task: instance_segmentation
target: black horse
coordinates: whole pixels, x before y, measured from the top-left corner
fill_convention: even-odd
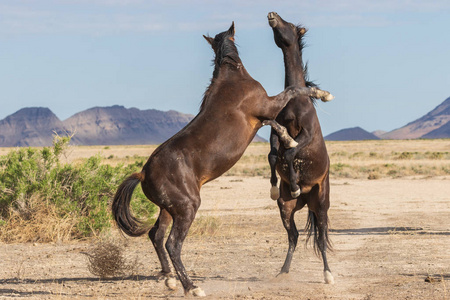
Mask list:
[[[319,97],[329,97],[329,93],[313,88],[288,88],[277,96],[269,97],[263,87],[248,74],[239,57],[234,41],[234,22],[228,30],[217,35],[213,38],[204,36],[215,52],[213,79],[204,96],[199,113],[188,125],[160,146],[153,152],[140,173],[133,174],[120,185],[113,200],[112,209],[117,225],[129,236],[140,236],[147,232],[154,246],[162,267],[162,274],[168,277],[165,284],[169,287],[174,286],[174,280],[170,276],[171,272],[169,256],[186,293],[190,293],[196,296],[205,296],[204,290],[194,285],[187,273],[180,257],[183,243],[201,202],[200,191],[202,185],[220,176],[234,165],[242,155],[264,120],[274,119],[291,98],[301,95],[309,95]],[[130,213],[130,202],[133,191],[139,183],[147,197],[160,208],[160,215],[151,230]],[[172,228],[164,246],[164,236],[168,227],[173,220]]]
[[[329,158],[312,97],[300,95],[293,99],[287,104],[276,118],[276,121],[287,129],[288,133],[299,145],[288,149],[279,143],[279,136],[272,130],[270,139],[271,149],[269,156],[269,162],[271,169],[271,198],[277,200],[283,224],[288,233],[289,249],[281,273],[288,273],[293,255],[298,241],[298,233],[294,219],[294,213],[307,205],[309,210],[307,223],[308,239],[312,236],[316,252],[321,254],[324,265],[324,275],[326,283],[335,283],[327,262],[326,252],[330,245],[328,233],[329,186]],[[303,39],[306,29],[283,20],[278,14],[271,12],[268,16],[269,24],[273,30],[275,43],[283,52],[285,68],[285,86],[308,87],[315,86],[306,79],[306,69],[302,60]],[[280,190],[276,187],[277,183],[275,167],[281,177]]]

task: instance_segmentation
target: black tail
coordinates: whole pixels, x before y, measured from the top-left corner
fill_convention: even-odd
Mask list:
[[[144,173],[134,173],[129,177],[122,182],[117,191],[114,197],[112,205],[112,212],[115,220],[120,229],[125,233],[130,236],[140,236],[147,232],[150,228],[149,226],[147,227],[144,223],[133,216],[130,210],[130,204],[132,195],[134,190],[138,184],[144,180]]]
[[[328,231],[328,216],[326,222],[326,227],[324,241],[323,245],[321,245],[321,241],[319,239],[319,228],[317,218],[313,211],[309,210],[307,223],[305,227],[305,231],[307,232],[306,245],[307,245],[311,237],[313,237],[313,242],[312,240],[314,251],[317,256],[321,257],[321,249],[327,249],[331,251],[333,250],[331,242],[329,238]]]

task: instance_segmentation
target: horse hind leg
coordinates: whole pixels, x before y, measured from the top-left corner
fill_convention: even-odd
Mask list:
[[[324,279],[325,283],[330,284],[334,284],[334,278],[329,267],[327,259],[327,249],[331,247],[331,243],[329,239],[328,232],[328,213],[327,215],[329,204],[329,191],[328,182],[326,184],[325,190],[322,197],[317,197],[318,201],[314,212],[310,210],[309,213],[308,220],[307,229],[309,229],[308,238],[313,235],[314,241],[314,245],[316,252],[320,253],[323,261],[324,269]]]
[[[172,228],[166,243],[166,248],[179,279],[183,286],[185,293],[200,297],[206,296],[205,292],[200,288],[195,285],[187,273],[181,259],[181,249],[190,227],[195,217],[198,206],[194,208],[194,207],[184,202],[185,207],[181,210],[174,210],[178,212],[182,210],[182,214],[172,214],[173,222]]]
[[[295,224],[294,216],[296,209],[297,200],[285,201],[282,199],[286,196],[287,188],[287,184],[282,181],[281,186],[281,197],[278,201],[278,204],[283,225],[287,232],[289,245],[285,261],[283,265],[279,274],[289,273],[290,267],[292,260],[293,254],[296,248],[299,234]]]
[[[321,254],[324,266],[324,277],[325,283],[330,284],[334,284],[334,278],[329,267],[327,259],[327,250],[329,246],[328,229],[328,222],[327,211],[319,213],[317,218],[318,228],[318,247]]]
[[[161,265],[161,274],[165,279],[165,283],[168,288],[172,290],[176,290],[176,279],[172,276],[168,256],[164,246],[164,239],[165,233],[172,220],[172,218],[168,212],[164,209],[161,209],[159,216],[156,222],[149,232],[148,235],[154,247]]]

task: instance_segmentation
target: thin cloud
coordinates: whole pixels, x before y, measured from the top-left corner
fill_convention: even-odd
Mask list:
[[[266,26],[266,21],[264,17],[268,12],[274,10],[291,20],[301,20],[310,27],[345,26],[387,26],[401,22],[394,15],[413,13],[440,13],[450,10],[450,2],[446,0],[423,1],[415,0],[383,0],[379,1],[359,0],[346,0],[342,1],[324,0],[315,1],[309,0],[300,2],[296,0],[281,1],[275,4],[271,1],[267,0],[258,1],[254,0],[243,1],[239,0],[226,1],[218,1],[196,0],[187,2],[179,0],[159,1],[127,0],[69,0],[64,2],[47,0],[38,2],[19,1],[0,5],[0,34],[44,33],[107,34],[138,32],[152,32],[177,30],[188,31],[197,31],[206,28],[211,31],[221,29],[233,20],[238,22],[240,28],[250,29]]]

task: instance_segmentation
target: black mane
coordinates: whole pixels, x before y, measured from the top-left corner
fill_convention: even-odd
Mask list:
[[[302,62],[303,76],[305,83],[306,87],[314,87],[319,88],[319,86],[315,83],[314,82],[309,80],[308,69],[308,63],[304,64],[303,63],[303,59]],[[299,50],[302,54],[304,47],[305,49],[306,45],[303,39],[304,35],[305,34],[301,34],[301,31],[305,28],[300,24],[296,26],[297,34],[299,36],[298,40]],[[316,105],[316,99],[312,97],[310,97],[311,102]]]
[[[229,64],[236,67],[241,61],[239,55],[238,50],[234,42],[234,37],[228,32],[223,32],[219,34],[214,38],[215,55],[214,64],[215,68],[213,76],[214,77],[218,76],[219,68],[224,64]]]
[[[210,84],[206,90],[203,97],[200,108],[200,112],[202,110],[205,104],[207,98],[216,78],[219,76],[220,68],[224,65],[229,65],[237,69],[242,63],[239,56],[238,50],[234,42],[233,34],[229,31],[225,31],[216,35],[213,42],[212,46],[215,53],[215,57],[213,61],[214,67],[213,76]]]

